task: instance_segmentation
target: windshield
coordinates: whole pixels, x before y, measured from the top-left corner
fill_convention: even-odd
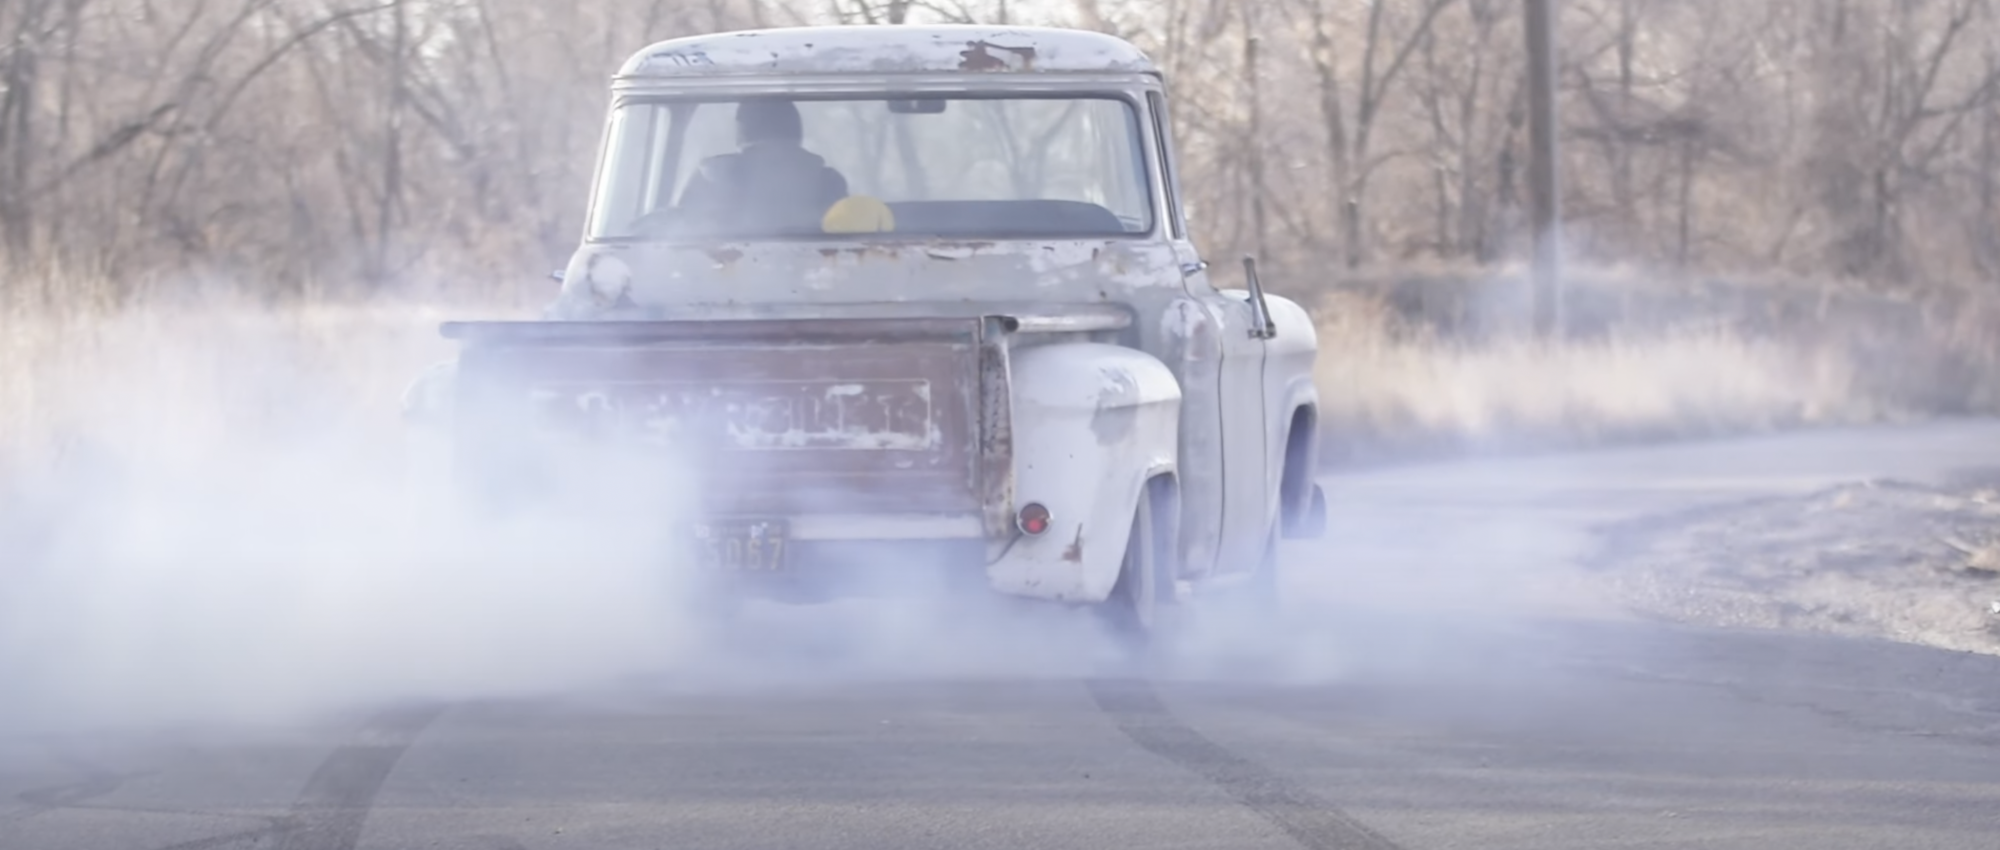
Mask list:
[[[592,239],[807,238],[861,234],[917,237],[1097,237],[1150,233],[1153,217],[1138,119],[1130,101],[1112,96],[900,98],[847,96],[842,99],[658,100],[624,102],[616,109],[589,226]]]

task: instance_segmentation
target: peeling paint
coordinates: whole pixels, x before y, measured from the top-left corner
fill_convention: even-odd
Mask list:
[[[624,310],[653,311],[730,302],[747,305],[793,305],[922,300],[1046,301],[1051,303],[1128,302],[1138,290],[1182,290],[1177,259],[1170,244],[1156,240],[1110,240],[1100,239],[1052,241],[924,241],[845,244],[780,242],[703,244],[647,243],[581,246],[571,264],[573,272],[550,309],[550,318],[579,320],[609,318]],[[606,257],[615,249],[629,273],[617,296],[630,302],[629,309],[593,290],[585,272],[598,257]]]
[[[1138,391],[1138,382],[1127,370],[1115,365],[1106,365],[1099,368],[1099,375],[1101,382],[1097,402],[1100,409],[1120,404],[1129,404],[1137,401]]]
[[[1106,254],[1121,253],[1116,251],[1105,252],[1103,242],[1096,245],[1076,242],[1040,243],[1040,250],[1029,253],[1029,265],[1033,270],[1044,273],[1068,267],[1088,266],[1098,262]]]
[[[1130,404],[1100,408],[1092,414],[1090,426],[1100,446],[1111,446],[1119,444],[1126,440],[1137,427],[1138,415],[1138,408]]]
[[[1033,70],[1037,52],[1035,47],[999,45],[981,40],[974,40],[967,43],[967,48],[960,53],[962,59],[960,69],[970,71],[994,71]]]
[[[737,74],[894,73],[946,72],[963,73],[1158,72],[1153,62],[1133,44],[1106,34],[1060,28],[965,25],[923,26],[917,25],[776,28],[687,37],[656,43],[632,55],[620,70],[620,77],[681,77]]]
[[[702,49],[690,48],[661,50],[647,55],[645,60],[649,65],[682,67],[687,68],[712,67],[716,64]]]
[[[1128,438],[1137,427],[1139,395],[1138,383],[1129,372],[1115,366],[1104,366],[1099,369],[1100,384],[1090,425],[1099,445],[1107,446],[1119,444]]]
[[[918,451],[936,448],[944,439],[931,404],[929,383],[918,379],[889,379],[863,383],[795,381],[708,383],[652,383],[611,389],[541,385],[530,390],[529,400],[542,412],[544,421],[565,430],[619,430],[645,441],[660,444],[692,444],[731,449],[903,450]]]

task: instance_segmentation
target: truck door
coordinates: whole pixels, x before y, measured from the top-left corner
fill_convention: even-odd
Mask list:
[[[1264,386],[1265,339],[1251,333],[1257,327],[1246,291],[1215,291],[1211,300],[1222,320],[1222,363],[1217,391],[1221,415],[1224,492],[1222,534],[1215,567],[1217,573],[1248,572],[1256,567],[1269,533],[1268,482]]]
[[[1220,342],[1219,365],[1201,378],[1206,391],[1186,393],[1183,401],[1182,490],[1184,551],[1191,573],[1217,574],[1250,571],[1258,563],[1270,526],[1263,370],[1266,341],[1253,335],[1254,315],[1245,292],[1218,290],[1210,280],[1207,266],[1186,232],[1164,97],[1155,91],[1148,98],[1167,197],[1169,226],[1187,291],[1217,325]]]

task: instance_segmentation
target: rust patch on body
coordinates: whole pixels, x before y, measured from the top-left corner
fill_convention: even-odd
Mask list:
[[[968,48],[960,53],[962,59],[959,69],[970,71],[1001,71],[1013,69],[1016,64],[992,52],[997,50],[1015,57],[1022,69],[1033,69],[1037,53],[1034,47],[1011,47],[993,44],[982,40],[968,41]]]
[[[835,260],[848,255],[858,261],[874,259],[900,260],[904,258],[903,246],[891,243],[862,243],[856,245],[840,247],[827,247],[818,249],[818,253],[826,260]]]
[[[773,517],[835,503],[860,513],[977,512],[989,503],[977,477],[980,319],[786,319],[469,323],[455,331],[466,346],[461,351],[454,403],[463,412],[460,448],[469,475],[529,473],[571,446],[592,445],[632,449],[630,474],[650,474],[649,458],[665,458],[694,479],[728,482],[708,490],[702,507],[715,513]]]
[[[1073,563],[1081,563],[1083,556],[1083,527],[1079,525],[1074,539],[1065,549],[1061,557],[1063,561]]]

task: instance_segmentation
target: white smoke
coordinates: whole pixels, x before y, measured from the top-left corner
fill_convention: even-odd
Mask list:
[[[540,502],[497,515],[439,509],[429,465],[383,449],[381,427],[356,427],[356,417],[329,415],[325,382],[295,367],[294,342],[264,340],[270,351],[234,351],[234,362],[256,362],[264,405],[309,411],[276,429],[248,427],[225,416],[179,416],[171,407],[211,401],[146,390],[145,369],[104,369],[81,389],[105,399],[99,410],[147,413],[94,454],[74,453],[50,475],[14,480],[0,507],[0,660],[0,731],[288,721],[393,701],[532,697],[603,688],[715,689],[789,683],[1071,677],[1134,669],[1092,611],[984,595],[851,600],[813,605],[752,602],[726,617],[726,603],[693,594],[669,531],[700,498],[669,463],[655,462],[644,475],[599,476],[606,468],[630,472],[629,457],[578,455],[575,478]],[[1360,654],[1318,590],[1369,574],[1368,563],[1302,571],[1298,562],[1318,559],[1313,543],[1287,546],[1300,597],[1278,621],[1204,602],[1178,614],[1181,625],[1141,670],[1158,676],[1302,682],[1342,675]],[[979,570],[978,565],[907,564],[912,589],[926,589],[945,568]],[[156,339],[146,358],[199,360]]]

